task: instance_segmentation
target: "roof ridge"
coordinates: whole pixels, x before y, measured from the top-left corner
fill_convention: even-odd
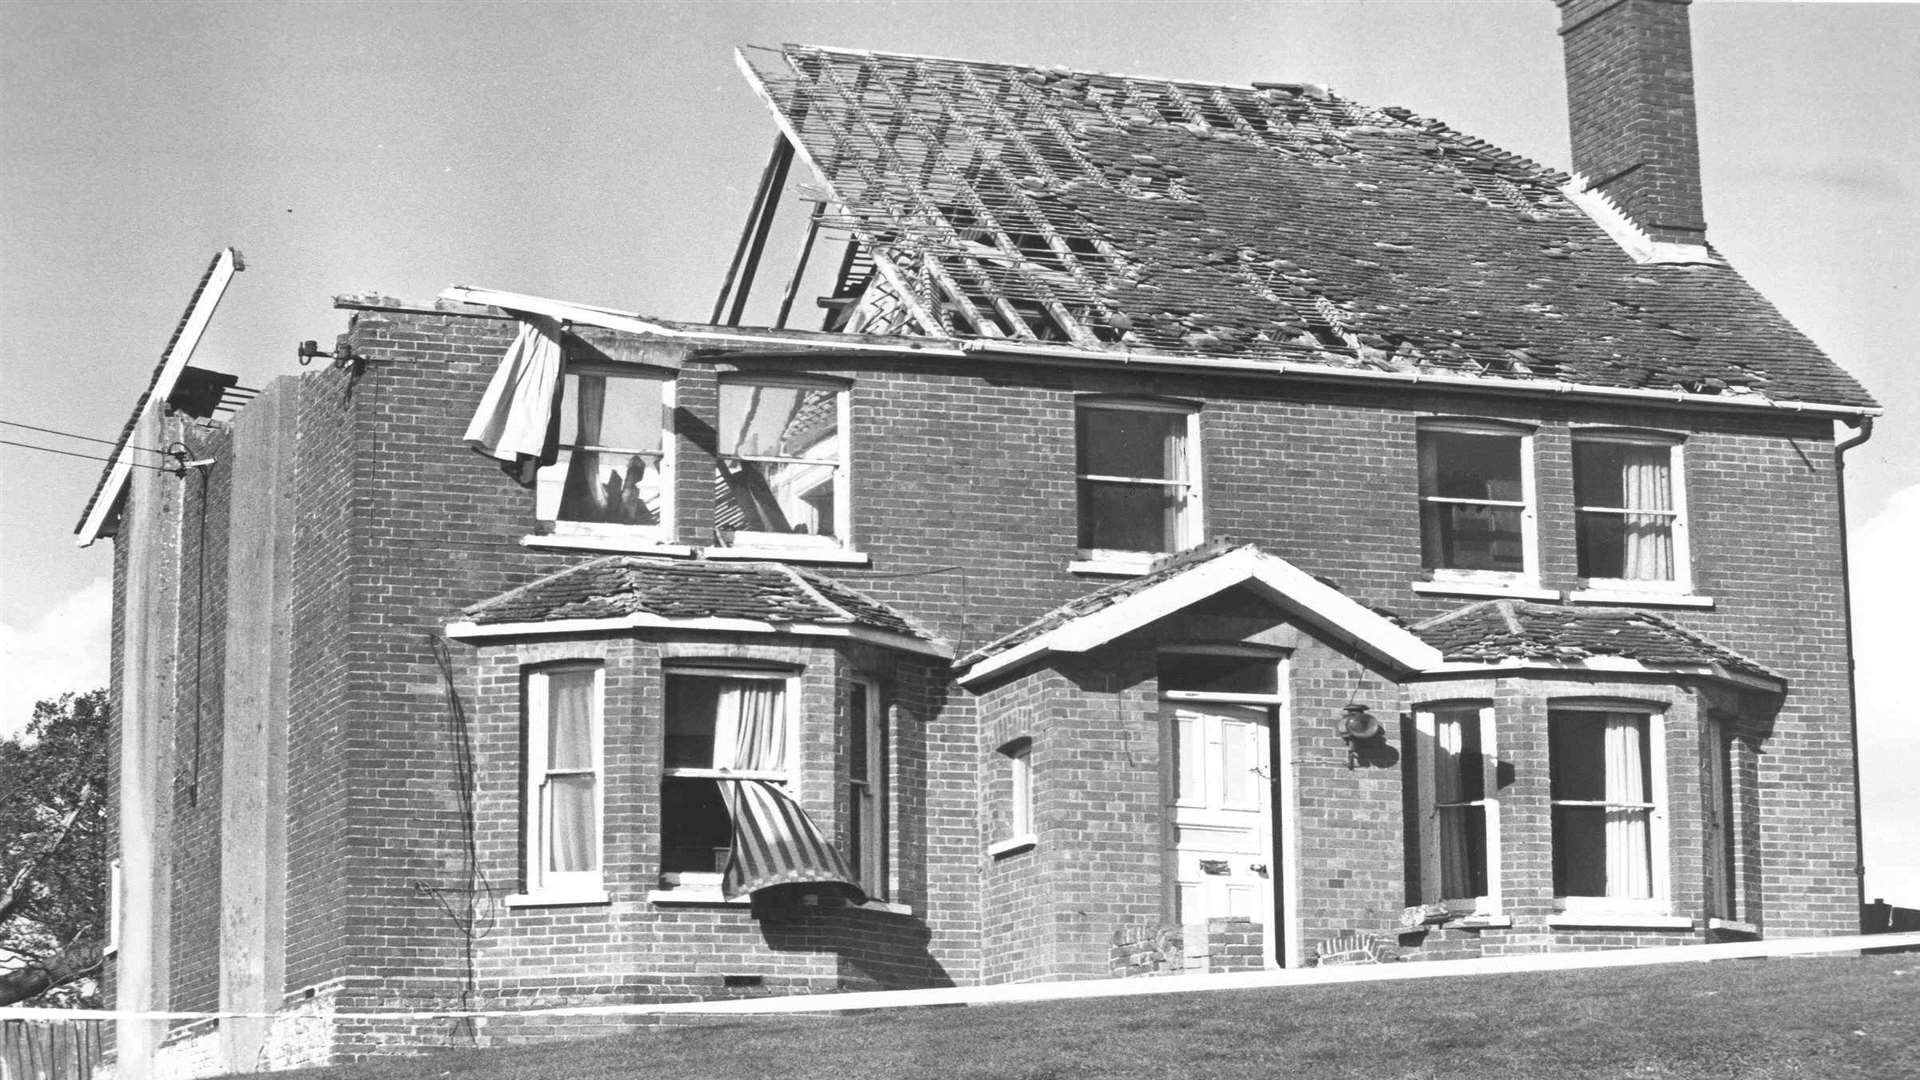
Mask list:
[[[744,564],[750,566],[773,567],[782,572],[806,594],[830,611],[838,613],[838,618],[849,623],[858,623],[858,618],[844,607],[828,598],[810,579],[808,575],[798,568],[784,563],[765,562]]]

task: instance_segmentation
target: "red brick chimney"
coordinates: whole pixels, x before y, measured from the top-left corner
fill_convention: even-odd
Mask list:
[[[1554,0],[1561,7],[1573,165],[1586,189],[1605,194],[1654,241],[1693,245],[1705,244],[1687,0]]]

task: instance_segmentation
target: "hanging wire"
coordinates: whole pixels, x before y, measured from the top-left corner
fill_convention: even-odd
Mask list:
[[[0,419],[0,425],[21,428],[33,431],[111,446],[118,446],[120,441],[83,435],[68,431],[38,426],[15,421]],[[158,451],[143,447],[135,447],[130,445],[128,449],[134,449],[152,453],[161,453]]]
[[[59,455],[109,463],[115,462],[113,458],[70,451],[18,442],[12,440],[0,439],[0,445],[7,445]],[[149,465],[142,463],[128,461],[124,462],[132,467],[164,472],[173,472],[174,470],[159,466]],[[145,451],[155,453],[159,451]]]

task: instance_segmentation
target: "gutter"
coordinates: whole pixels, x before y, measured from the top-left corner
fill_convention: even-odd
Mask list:
[[[1857,665],[1855,660],[1845,476],[1845,451],[1863,445],[1872,437],[1874,428],[1872,415],[1861,415],[1857,434],[1837,444],[1834,449],[1837,506],[1840,534],[1840,563],[1845,643],[1848,657],[1847,671],[1849,738],[1853,775],[1853,790],[1856,896],[1864,931],[1865,876],[1866,870],[1863,829],[1864,819],[1860,777],[1859,707],[1857,697]]]

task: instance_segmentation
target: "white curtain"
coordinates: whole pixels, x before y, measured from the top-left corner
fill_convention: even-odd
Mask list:
[[[593,771],[592,724],[592,677],[556,677],[549,678],[548,778],[549,870],[560,872],[593,870],[595,864],[596,808],[596,776]]]
[[[603,455],[594,451],[576,450],[571,452],[560,516],[568,520],[606,521],[609,503],[618,496],[621,487],[618,473],[610,474],[611,490],[599,474]],[[573,443],[579,446],[599,445],[601,441],[607,386],[606,377],[581,374],[574,380],[575,404],[575,432]]]
[[[713,768],[746,771],[778,771],[784,768],[787,736],[784,712],[782,708],[783,684],[773,680],[728,680],[718,695]]]
[[[1630,715],[1612,715],[1607,718],[1605,733],[1606,777],[1606,895],[1618,898],[1642,898],[1652,896],[1650,870],[1648,793],[1642,743],[1643,718]]]
[[[563,364],[560,325],[555,319],[529,314],[518,314],[521,331],[503,356],[464,435],[465,442],[485,455],[507,463],[542,458],[548,451],[548,438],[559,396]]]
[[[1671,451],[1665,446],[1624,447],[1622,466],[1622,486],[1624,506],[1630,512],[1624,515],[1625,534],[1624,577],[1633,580],[1672,580],[1674,571],[1671,517],[1669,513],[1634,513],[1630,511],[1671,511]]]
[[[1435,767],[1435,796],[1441,868],[1440,899],[1468,899],[1476,895],[1470,864],[1468,829],[1470,815],[1466,807],[1450,806],[1477,797],[1479,793],[1467,793],[1462,782],[1463,725],[1461,720],[1441,718],[1437,721]]]
[[[1170,429],[1164,443],[1164,476],[1171,481],[1184,481],[1189,480],[1186,429],[1186,420],[1184,416],[1169,417]],[[1167,490],[1168,503],[1164,521],[1163,552],[1181,551],[1183,526],[1192,490],[1184,486],[1170,486]]]

